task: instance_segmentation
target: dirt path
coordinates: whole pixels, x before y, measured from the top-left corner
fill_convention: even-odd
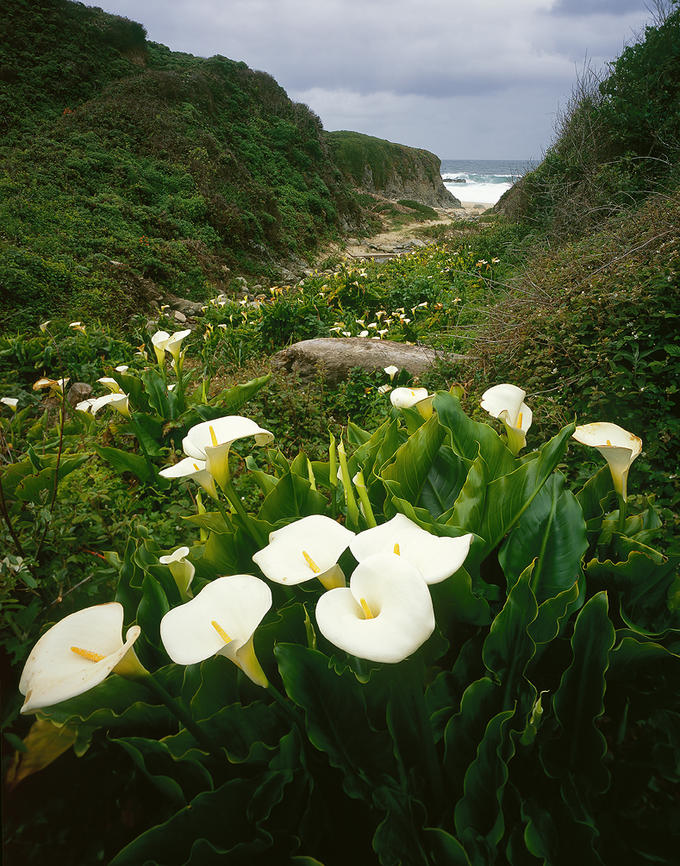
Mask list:
[[[442,226],[464,219],[473,219],[485,211],[490,205],[467,203],[463,203],[464,213],[459,209],[436,209],[440,215],[439,219],[411,223],[406,226],[384,231],[362,240],[349,239],[344,246],[334,244],[332,248],[326,249],[320,257],[322,259],[332,255],[341,255],[351,258],[383,261],[422,246],[428,243],[418,236],[418,230],[431,226]]]

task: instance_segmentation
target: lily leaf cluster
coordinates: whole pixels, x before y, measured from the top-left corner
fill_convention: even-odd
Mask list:
[[[680,619],[679,558],[665,557],[650,545],[659,521],[651,501],[618,484],[619,461],[608,461],[580,490],[572,491],[559,468],[574,437],[606,450],[623,447],[607,427],[604,446],[570,424],[533,450],[521,394],[485,394],[488,412],[504,424],[505,434],[471,419],[452,393],[431,394],[431,412],[399,407],[373,432],[349,423],[344,441],[330,440],[327,460],[288,459],[276,449],[271,433],[241,417],[204,420],[186,434],[182,461],[201,461],[192,473],[175,472],[175,482],[193,484],[203,472],[212,480],[211,494],[187,520],[176,549],[162,550],[151,538],[131,539],[122,556],[109,555],[120,571],[115,600],[132,635],[138,666],[116,672],[113,662],[124,646],[119,622],[106,651],[62,622],[42,638],[48,649],[62,631],[69,636],[53,657],[36,645],[29,670],[54,671],[48,685],[69,681],[62,694],[34,678],[29,709],[86,739],[107,735],[166,796],[165,818],[122,849],[111,863],[198,863],[207,851],[222,862],[335,863],[353,858],[384,864],[461,864],[467,866],[625,862],[632,849],[642,862],[669,862],[672,834],[649,834],[650,815],[670,828],[675,807],[671,789],[678,783],[677,744]],[[229,446],[236,429],[254,446],[238,479]],[[257,507],[245,509],[238,485],[247,474],[260,493]],[[85,663],[105,675],[81,678]],[[515,401],[514,409],[500,406],[499,395]],[[101,655],[89,660],[72,647]],[[625,821],[612,818],[611,802]]]

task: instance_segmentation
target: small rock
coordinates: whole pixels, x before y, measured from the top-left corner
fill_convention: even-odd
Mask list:
[[[185,314],[178,310],[174,310],[174,317],[177,322],[181,323],[185,323],[187,320],[187,318]]]
[[[74,406],[78,403],[90,397],[93,391],[92,385],[82,382],[74,382],[67,392],[67,399],[70,405]]]

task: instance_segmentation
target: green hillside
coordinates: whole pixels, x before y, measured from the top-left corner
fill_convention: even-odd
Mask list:
[[[300,256],[348,222],[356,223],[360,213],[348,185],[330,159],[320,121],[307,107],[293,103],[270,76],[220,56],[204,59],[178,53],[146,40],[142,25],[66,0],[11,0],[3,9],[4,36],[0,61],[2,131],[0,197],[2,303],[14,325],[59,311],[99,312],[103,301],[119,320],[144,306],[148,289],[157,287],[190,297],[203,298],[207,284],[220,289],[227,267],[276,274],[275,262]]]

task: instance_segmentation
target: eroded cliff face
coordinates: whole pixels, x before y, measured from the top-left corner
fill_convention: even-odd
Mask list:
[[[441,161],[436,155],[428,151],[409,147],[353,132],[341,131],[326,134],[334,161],[349,180],[361,190],[394,199],[410,199],[430,206],[450,208],[461,207],[460,201],[444,186],[440,172]]]

